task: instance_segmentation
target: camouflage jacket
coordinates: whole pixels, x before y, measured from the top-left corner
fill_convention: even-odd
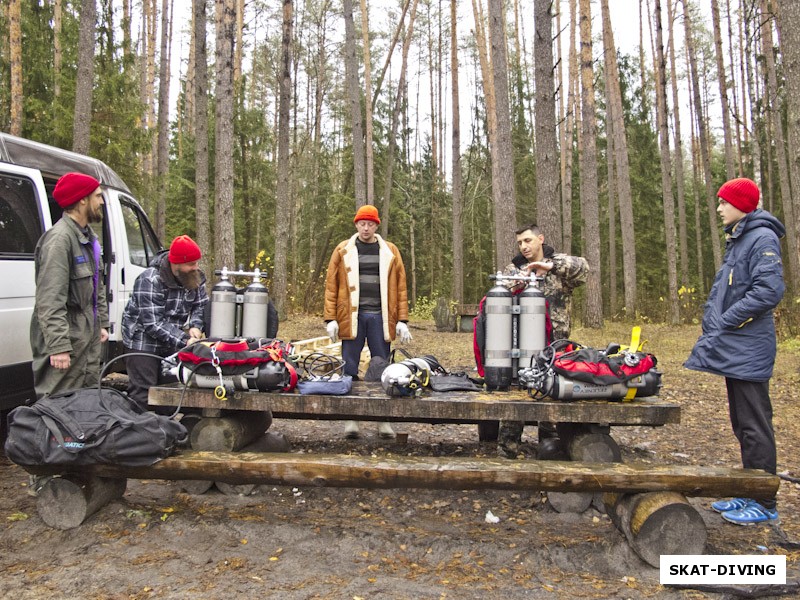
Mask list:
[[[544,275],[544,279],[539,286],[547,301],[549,314],[552,326],[552,341],[559,339],[569,339],[571,327],[571,314],[572,294],[573,290],[586,282],[589,270],[586,258],[555,253],[551,247],[544,245],[544,259],[553,262],[553,268]],[[520,268],[529,262],[519,253],[504,270],[502,274],[509,275],[525,274]],[[521,291],[525,285],[511,282],[503,283],[514,292]]]

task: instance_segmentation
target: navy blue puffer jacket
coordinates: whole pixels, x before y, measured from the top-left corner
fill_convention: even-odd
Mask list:
[[[784,292],[781,255],[779,240],[786,233],[783,224],[767,211],[757,209],[726,230],[728,237],[723,263],[717,274],[706,304],[702,325],[702,333],[684,366],[690,369],[708,372],[736,379],[758,382],[769,380],[772,374],[776,353],[776,338],[772,309],[780,302]]]

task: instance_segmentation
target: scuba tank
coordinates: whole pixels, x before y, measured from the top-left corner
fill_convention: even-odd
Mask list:
[[[484,378],[487,389],[507,389],[511,386],[513,375],[512,350],[513,340],[513,300],[511,291],[498,283],[487,292],[484,307],[486,318],[486,328]]]
[[[241,337],[263,338],[267,338],[267,329],[269,295],[266,286],[261,283],[260,271],[257,268],[254,273],[253,281],[244,288],[241,333]]]
[[[546,299],[534,279],[517,297],[519,308],[517,346],[519,350],[519,368],[529,367],[533,358],[537,357],[547,344],[546,339]]]
[[[225,338],[233,337],[236,333],[236,300],[237,294],[235,286],[228,280],[227,270],[223,269],[220,280],[215,284],[211,291],[211,315],[209,333],[210,337]]]
[[[636,397],[645,397],[658,395],[661,385],[661,372],[652,369],[627,383],[623,382],[610,384],[595,384],[571,379],[560,374],[556,374],[551,370],[538,380],[527,383],[530,392],[535,389],[556,400],[569,401],[588,399],[605,399],[618,400]],[[636,393],[630,393],[634,388]]]

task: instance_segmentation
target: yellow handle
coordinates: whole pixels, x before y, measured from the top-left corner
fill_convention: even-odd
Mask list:
[[[219,385],[214,388],[214,395],[216,399],[222,401],[226,401],[227,397],[226,390],[224,386]]]

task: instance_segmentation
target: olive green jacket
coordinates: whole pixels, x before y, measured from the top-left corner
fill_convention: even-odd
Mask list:
[[[30,336],[33,359],[34,382],[38,397],[66,390],[96,384],[99,375],[101,351],[100,328],[108,326],[108,308],[101,260],[97,286],[97,305],[95,317],[93,279],[96,265],[92,245],[96,236],[91,229],[86,232],[67,214],[40,238],[35,250],[36,293]],[[50,367],[49,356],[69,351],[72,365],[65,372]]]

